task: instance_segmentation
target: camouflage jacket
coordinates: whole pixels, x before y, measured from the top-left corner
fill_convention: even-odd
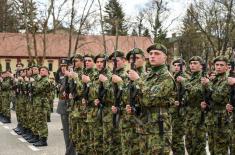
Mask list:
[[[141,102],[141,106],[152,107],[150,106],[157,107],[169,107],[172,103],[173,105],[175,95],[174,94],[176,87],[174,80],[172,76],[168,70],[166,65],[163,65],[158,67],[154,67],[144,76],[136,81],[136,85],[138,86],[141,91],[141,98],[142,98]]]
[[[230,87],[227,82],[227,77],[228,77],[226,73],[222,73],[224,74],[217,74],[215,78],[209,85],[209,87],[208,87],[211,93],[211,97],[213,105],[212,108],[216,110],[219,110],[224,111],[227,103],[229,103]]]

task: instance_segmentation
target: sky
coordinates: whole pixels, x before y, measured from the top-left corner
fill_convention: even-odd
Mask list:
[[[181,25],[181,21],[186,12],[187,7],[191,2],[193,0],[164,0],[168,2],[169,8],[170,9],[169,18],[167,22],[166,23],[167,27],[169,25],[171,20],[177,18],[177,20],[171,24],[168,29],[168,36],[169,36],[173,33],[178,33]],[[149,2],[151,0],[119,0],[123,7],[125,13],[129,16],[133,16],[137,14],[138,10],[139,9],[143,8],[145,4]]]
[[[169,14],[169,18],[165,22],[166,26],[170,25],[168,28],[168,36],[169,36],[173,33],[178,33],[181,25],[181,22],[180,22],[185,14],[187,7],[191,2],[193,0],[163,0],[168,2],[168,5],[170,10]],[[131,17],[135,17],[138,13],[138,11],[145,7],[146,3],[150,2],[152,0],[119,0],[119,1],[122,6],[125,13],[129,20]],[[100,0],[102,4],[103,7],[108,0]],[[86,2],[83,0],[84,1],[79,0],[76,0],[79,6],[82,2]],[[169,23],[173,20],[171,19],[177,18],[178,19],[171,24]],[[44,3],[49,1],[47,0],[37,0],[43,2],[45,2]],[[63,0],[56,0],[57,2]],[[71,1],[73,0],[68,0]]]

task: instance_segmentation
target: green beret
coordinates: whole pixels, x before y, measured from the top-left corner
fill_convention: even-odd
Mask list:
[[[85,54],[83,57],[84,60],[86,57],[92,58],[94,61],[94,56],[91,54]]]
[[[225,61],[223,62],[228,63],[228,60],[226,56],[217,56],[213,61],[213,63],[216,63],[218,61]]]
[[[186,64],[185,60],[184,60],[180,58],[179,58],[177,59],[176,59],[172,61],[172,65],[174,65],[176,63],[182,63],[183,65],[187,65]]]
[[[199,56],[194,56],[190,58],[189,63],[192,61],[199,61],[201,65],[202,63],[203,65],[203,61],[201,57]]]
[[[131,55],[133,55],[135,52],[135,54],[139,54],[143,56],[144,56],[144,54],[143,50],[142,50],[139,48],[135,48],[133,49],[127,53],[126,58],[129,62],[129,60]]]
[[[109,57],[110,61],[114,56],[115,58],[115,54],[117,58],[118,57],[124,58],[125,57],[123,52],[121,51],[116,51],[112,53]]]
[[[83,56],[80,54],[75,54],[72,58],[71,56],[71,61],[75,61],[73,60],[78,59],[83,60]]]
[[[161,51],[167,55],[167,49],[163,44],[157,43],[155,44],[154,44],[148,47],[147,50],[148,53],[153,50],[157,50]]]
[[[109,55],[103,54],[98,54],[94,59],[95,64],[98,58],[106,58],[107,60],[108,56]]]
[[[32,64],[31,68],[35,67],[39,68],[40,66],[36,64]]]
[[[38,69],[41,70],[43,68],[47,70],[48,71],[49,71],[48,67],[44,66],[42,66]]]

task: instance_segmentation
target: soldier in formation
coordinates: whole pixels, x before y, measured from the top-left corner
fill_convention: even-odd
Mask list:
[[[235,153],[234,117],[233,112],[235,96],[234,86],[235,82],[234,73],[234,64],[233,60],[229,71],[228,67],[228,59],[224,56],[216,57],[213,61],[213,69],[208,75],[206,61],[199,56],[193,56],[187,63],[181,58],[172,61],[173,73],[169,71],[166,64],[167,56],[167,48],[161,44],[154,44],[147,48],[149,68],[145,70],[145,58],[144,51],[138,48],[131,49],[125,57],[123,51],[115,50],[109,57],[106,53],[95,55],[90,54],[76,54],[70,59],[63,59],[55,76],[56,87],[59,91],[59,100],[57,111],[61,116],[62,126],[66,148],[65,155],[88,154],[156,154],[163,155],[168,154],[172,151],[173,155],[186,154],[185,150],[191,155],[201,155],[206,154],[206,141],[208,140],[210,153],[216,155],[231,153]],[[3,123],[10,123],[10,98],[14,91],[17,99],[16,106],[16,112],[18,124],[14,131],[36,146],[46,146],[48,134],[47,123],[52,106],[49,100],[53,100],[50,93],[55,87],[48,79],[48,69],[44,67],[31,66],[20,70],[18,76],[14,78],[8,70],[2,73],[0,79],[1,85],[0,116]],[[189,63],[190,75],[186,73],[186,67]]]

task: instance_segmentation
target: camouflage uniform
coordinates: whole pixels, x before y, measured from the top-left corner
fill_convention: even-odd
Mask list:
[[[97,109],[94,104],[94,99],[98,98],[97,97],[96,90],[95,84],[94,86],[94,81],[98,78],[98,74],[97,70],[93,68],[89,69],[86,68],[84,71],[84,74],[90,77],[91,81],[86,84],[88,88],[88,94],[85,94],[84,90],[83,92],[82,107],[82,111],[83,111],[85,115],[85,119],[83,120],[82,131],[82,143],[84,151],[89,154],[93,154],[97,151],[95,147],[95,136],[96,128],[95,124],[96,120]],[[86,99],[85,95],[88,95],[88,98]],[[84,87],[85,89],[85,85],[84,83]]]
[[[138,133],[140,137],[140,154],[169,154],[171,149],[170,150],[171,144],[171,135],[172,137],[171,128],[171,120],[170,116],[169,109],[171,105],[174,101],[174,89],[176,89],[175,83],[173,78],[169,72],[166,65],[162,65],[157,67],[152,67],[149,73],[146,74],[143,78],[136,81],[136,85],[140,87],[141,93],[141,105],[142,111],[140,117],[140,122],[138,128]],[[162,131],[163,133],[159,132]],[[160,126],[163,125],[163,127]]]
[[[172,108],[172,114],[171,112],[172,118],[172,150],[174,155],[183,154],[181,155],[185,154],[184,142],[183,137],[185,134],[185,123],[184,123],[186,119],[186,110],[184,106],[184,102],[182,100],[180,104],[180,107],[176,107]],[[189,77],[184,71],[181,76],[186,79],[190,78]],[[183,93],[183,94],[177,94],[177,96],[180,95],[184,95],[184,88],[183,88],[182,84],[181,87],[183,90],[182,92],[178,92],[177,90],[177,93]],[[180,83],[177,82],[177,88],[179,88],[180,84]],[[174,75],[175,79],[177,78],[176,74]],[[176,97],[176,101],[178,100]]]
[[[49,106],[48,98],[47,97],[47,93],[49,93],[49,92],[48,88],[50,87],[50,83],[49,82],[48,77],[41,77],[38,81],[36,85],[33,86],[33,95],[35,96],[34,101],[34,105],[35,109],[34,110],[37,117],[35,125],[37,126],[35,126],[38,136],[39,134],[39,138],[43,139],[41,138],[47,139],[48,135],[47,117],[47,112],[50,107]]]
[[[138,93],[139,92],[140,92],[139,88],[137,85],[136,92],[137,90],[137,95],[135,99],[136,100],[135,111],[134,113],[130,115],[131,114],[126,115],[126,120],[127,120],[129,124],[128,128],[127,128],[124,130],[123,131],[125,134],[122,142],[124,143],[123,146],[124,146],[123,151],[124,149],[124,154],[139,154],[140,150],[139,143],[141,139],[139,137],[137,132],[138,122],[135,120],[139,119],[140,111],[141,107],[140,102],[140,97]],[[145,74],[145,72],[144,67],[138,67],[140,68],[136,68],[137,73],[139,74],[142,79]],[[128,97],[128,101],[131,101],[130,100],[130,91],[133,91],[131,90],[130,89],[130,82],[128,86],[129,90]],[[130,104],[129,102],[127,103]]]
[[[6,77],[3,79],[2,86],[2,111],[3,115],[6,119],[10,121],[11,119],[10,106],[11,100],[10,100],[13,95],[12,86],[13,88],[13,79],[10,77]]]
[[[186,94],[185,95],[185,100],[187,105],[186,126],[186,147],[189,154],[189,155],[198,154],[202,155],[206,153],[205,149],[206,145],[206,130],[205,125],[201,120],[201,113],[202,115],[201,107],[200,105],[203,100],[203,90],[201,82],[201,72],[196,72],[192,74],[191,78],[185,85]]]
[[[211,97],[213,105],[211,110],[208,114],[208,123],[207,121],[208,129],[209,143],[209,147],[211,154],[220,155],[227,154],[228,152],[229,141],[230,137],[229,126],[230,125],[228,121],[229,121],[228,115],[225,108],[227,106],[225,105],[229,103],[229,98],[230,88],[228,84],[227,83],[227,78],[226,73],[222,73],[224,74],[217,74],[215,79],[212,82],[210,87],[211,93],[212,91]]]

